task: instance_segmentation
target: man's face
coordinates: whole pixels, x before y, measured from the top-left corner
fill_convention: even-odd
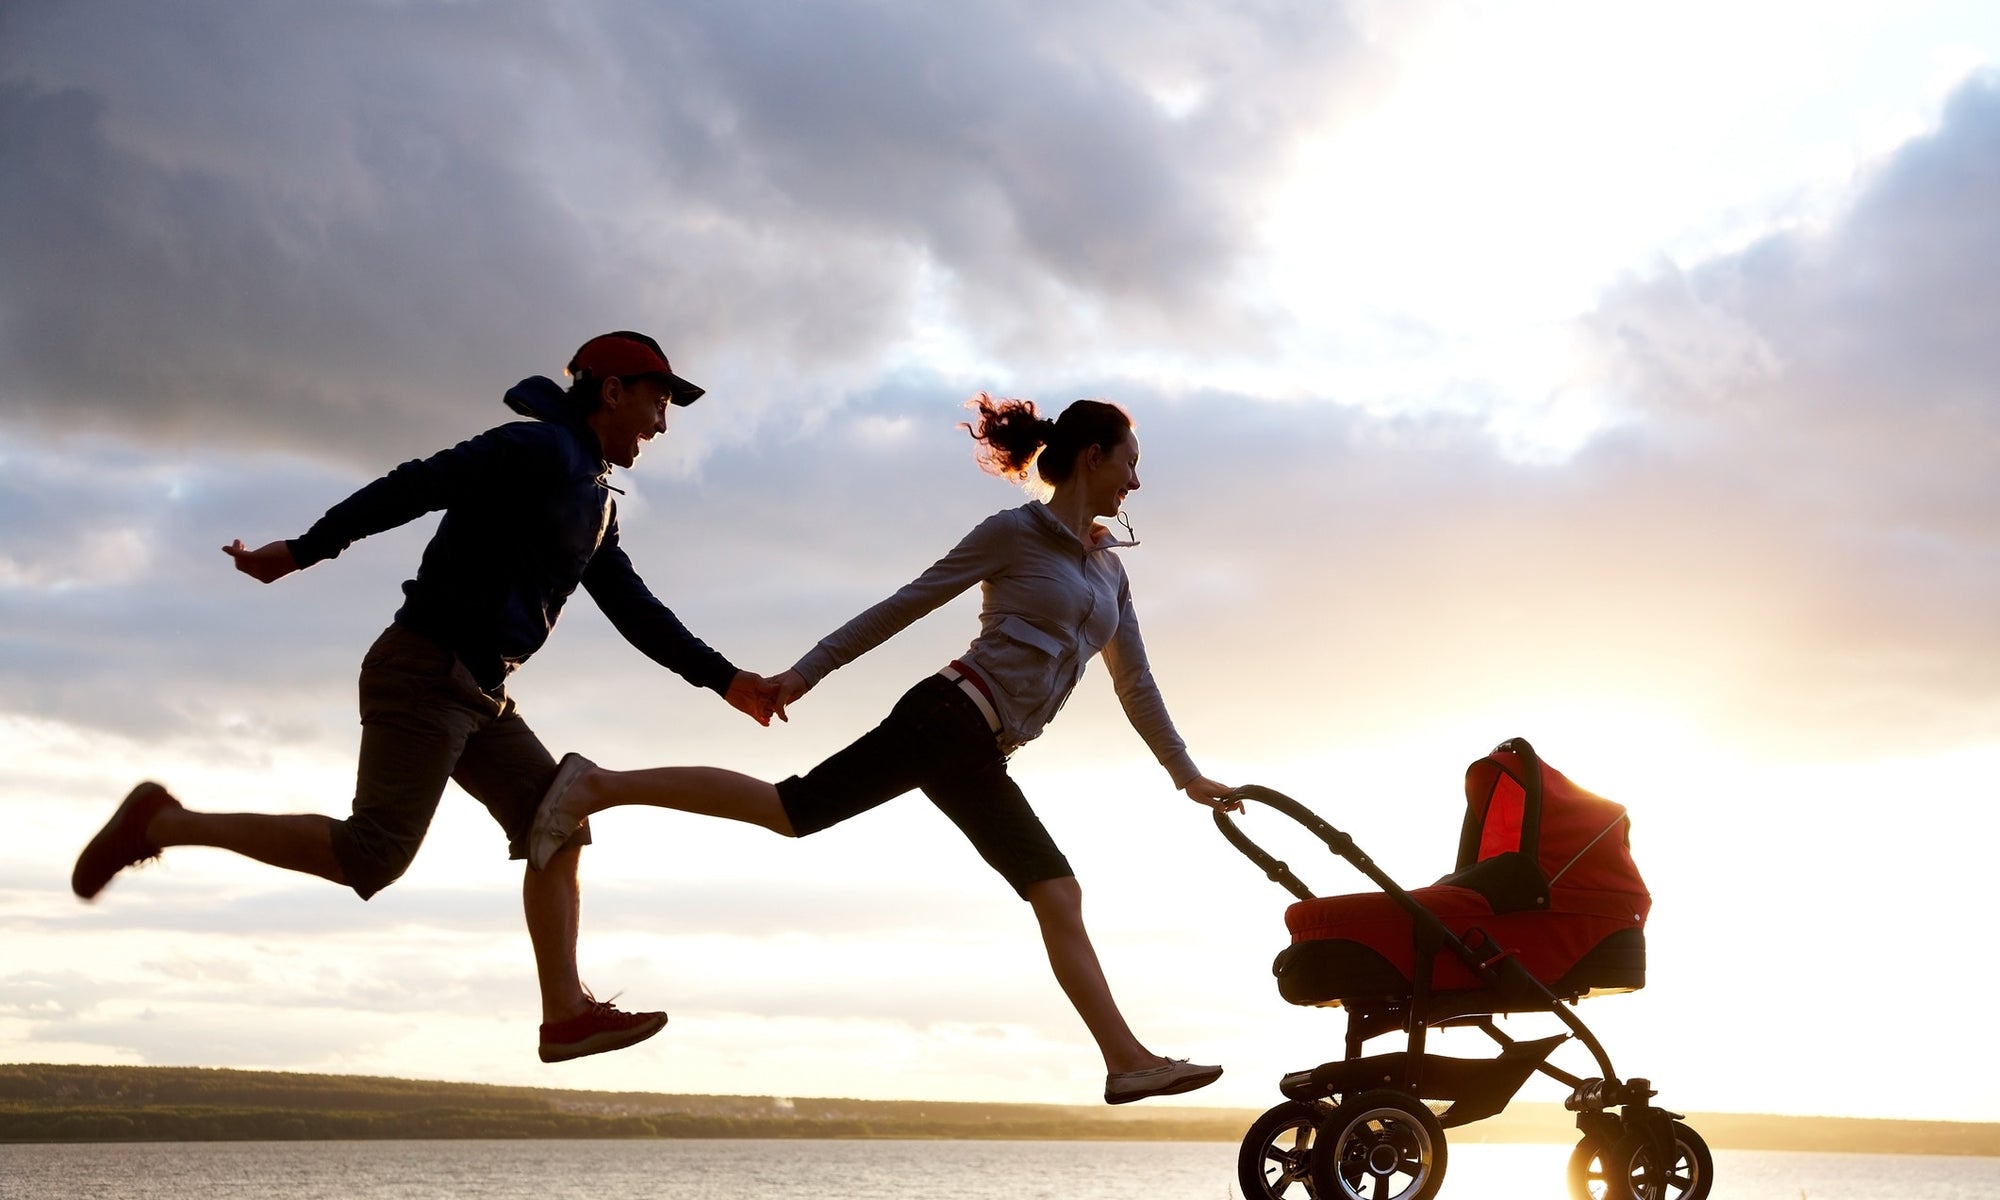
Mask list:
[[[590,422],[597,431],[607,461],[629,469],[638,457],[644,442],[666,431],[670,392],[665,381],[656,377],[644,376],[630,379],[608,379],[603,386],[603,403]]]

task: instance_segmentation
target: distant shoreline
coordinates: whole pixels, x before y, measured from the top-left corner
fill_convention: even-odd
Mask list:
[[[1184,1141],[1238,1142],[1261,1109],[1169,1107],[1114,1109],[1080,1106],[609,1092],[208,1068],[91,1066],[67,1064],[0,1064],[0,1143],[174,1141],[657,1138]],[[1714,1149],[2000,1157],[2000,1124],[1696,1113],[1687,1120]],[[1521,1102],[1493,1118],[1449,1131],[1451,1141],[1471,1143],[1571,1143],[1576,1137],[1573,1118],[1554,1104]]]

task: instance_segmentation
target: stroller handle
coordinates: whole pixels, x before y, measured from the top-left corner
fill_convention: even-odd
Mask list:
[[[1275,790],[1257,785],[1247,785],[1229,791],[1225,799],[1256,801],[1276,809],[1305,827],[1336,853],[1381,886],[1392,891],[1401,891],[1349,837],[1303,804]],[[1302,901],[1316,896],[1284,863],[1265,851],[1237,827],[1231,814],[1216,808],[1213,818],[1219,830],[1230,843],[1265,871],[1267,877],[1285,888]]]

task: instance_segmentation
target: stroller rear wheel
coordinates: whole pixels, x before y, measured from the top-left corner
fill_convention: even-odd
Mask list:
[[[1380,1089],[1357,1093],[1334,1108],[1321,1123],[1311,1157],[1315,1200],[1432,1200],[1442,1183],[1447,1162],[1447,1148],[1441,1123],[1423,1102],[1400,1091]]]
[[[1683,1122],[1675,1121],[1672,1126],[1675,1142],[1673,1161],[1663,1170],[1655,1170],[1647,1139],[1639,1132],[1627,1133],[1608,1147],[1588,1136],[1577,1144],[1569,1161],[1567,1183],[1572,1200],[1706,1200],[1713,1183],[1713,1158],[1704,1140]]]
[[[1245,1200],[1317,1200],[1310,1175],[1312,1148],[1319,1127],[1332,1105],[1287,1101],[1265,1112],[1251,1126],[1242,1143],[1238,1160],[1239,1181]]]

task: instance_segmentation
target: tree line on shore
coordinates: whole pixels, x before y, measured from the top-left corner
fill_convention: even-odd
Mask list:
[[[1166,1109],[1146,1114],[1039,1105],[592,1092],[357,1076],[316,1075],[196,1068],[0,1064],[0,1141],[241,1140],[475,1138],[727,1138],[731,1137],[1235,1140],[1248,1121],[1231,1110]]]
[[[848,1138],[1203,1141],[1236,1142],[1256,1116],[1256,1110],[1174,1107],[1109,1109],[1079,1106],[610,1092],[207,1068],[0,1064],[0,1142],[541,1138]],[[1740,1149],[2000,1156],[2000,1124],[1701,1113],[1690,1118],[1713,1147]],[[1477,1142],[1559,1142],[1574,1139],[1573,1120],[1558,1105],[1518,1102],[1496,1117],[1452,1130],[1451,1140]]]

